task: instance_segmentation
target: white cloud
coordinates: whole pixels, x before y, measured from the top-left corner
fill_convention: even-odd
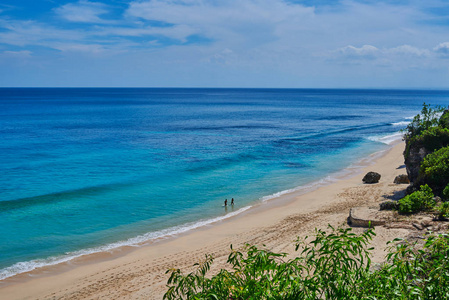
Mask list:
[[[435,52],[443,56],[449,56],[449,42],[444,42],[442,43],[441,43],[433,49]]]
[[[273,41],[283,35],[282,27],[287,27],[300,24],[313,17],[315,9],[297,4],[288,3],[281,0],[252,0],[244,1],[224,0],[219,2],[207,0],[190,0],[170,1],[155,0],[151,1],[132,1],[126,13],[128,17],[154,21],[158,21],[170,24],[188,26],[193,33],[219,41],[236,44],[257,45]],[[286,26],[282,24],[291,24]]]
[[[55,41],[68,41],[81,40],[86,36],[76,30],[64,30],[55,28],[51,26],[33,21],[25,21],[3,20],[0,19],[0,28],[5,29],[0,32],[0,39],[2,43],[17,46],[25,46],[32,45],[47,46]]]
[[[23,50],[21,51],[3,51],[2,56],[5,56],[11,58],[21,58],[19,59],[27,58],[31,57],[32,52],[27,50]]]
[[[380,51],[379,50],[379,49],[371,45],[363,45],[363,46],[359,48],[349,45],[348,46],[338,49],[335,52],[336,56],[341,57],[343,57],[347,59],[370,59],[368,60],[375,59],[378,55]]]
[[[214,54],[209,57],[208,57],[206,61],[214,63],[224,64],[228,64],[230,61],[230,60],[234,58],[234,52],[230,49],[226,48]]]
[[[408,45],[402,45],[394,48],[388,49],[385,51],[388,52],[392,54],[402,55],[420,57],[427,57],[431,55],[431,51],[427,49],[419,49],[419,48]]]
[[[390,48],[380,48],[370,45],[364,45],[359,48],[349,45],[323,54],[323,56],[332,61],[336,61],[340,63],[351,64],[359,64],[365,61],[365,63],[372,63],[383,66],[396,65],[402,62],[410,64],[409,60],[414,60],[413,65],[422,60],[426,60],[430,58],[434,58],[431,51],[428,49],[424,49],[408,45],[403,45]]]
[[[98,43],[102,41],[97,38],[95,42],[91,42],[91,37],[87,33],[75,30],[60,29],[44,24],[32,21],[22,21],[0,20],[0,28],[6,29],[0,33],[0,39],[2,43],[20,47],[37,46],[41,46],[65,52],[77,52],[97,54],[101,52],[120,52],[131,44],[127,41],[121,41],[119,40],[107,47]],[[21,51],[8,51],[12,54],[15,53],[28,56],[32,53],[26,49]],[[105,41],[107,45],[111,41]]]
[[[138,28],[122,27],[118,27],[102,28],[96,31],[94,34],[100,36],[117,35],[115,36],[130,37],[155,36],[162,36],[171,38],[179,40],[184,42],[188,36],[196,33],[195,29],[187,25],[174,25],[176,26],[160,27],[155,27],[145,26]]]
[[[53,45],[53,49],[54,48],[61,51],[72,52],[93,53],[95,54],[105,52],[106,50],[103,45],[93,44],[77,44],[61,43],[57,43]]]
[[[448,27],[432,22],[434,15],[425,6],[439,4],[432,0],[428,2],[378,1],[345,0],[330,2],[328,6],[313,7],[304,5],[302,1],[272,0],[129,0],[129,6],[119,14],[120,5],[112,7],[93,0],[72,0],[70,4],[63,5],[53,11],[61,18],[74,23],[55,24],[53,19],[37,21],[21,21],[9,16],[0,21],[0,40],[3,50],[33,50],[31,58],[38,60],[40,55],[51,55],[31,46],[40,46],[59,50],[59,55],[69,61],[75,56],[80,61],[74,68],[82,69],[83,59],[91,55],[92,60],[109,56],[111,64],[106,65],[111,69],[120,64],[130,66],[129,74],[140,72],[139,78],[146,78],[149,70],[165,70],[167,85],[173,85],[177,77],[182,85],[181,74],[188,74],[188,79],[193,85],[206,86],[211,74],[215,75],[218,83],[228,80],[230,86],[236,82],[236,86],[257,79],[247,84],[257,86],[259,82],[270,83],[276,81],[265,79],[271,76],[278,81],[286,80],[294,85],[298,82],[305,85],[313,79],[323,86],[327,83],[321,80],[322,76],[333,76],[334,82],[344,81],[343,73],[353,77],[353,69],[367,73],[379,69],[386,74],[413,69],[448,69],[449,42],[440,43],[447,40]],[[403,72],[404,77],[412,77],[411,73]],[[198,37],[196,44],[192,36]],[[156,75],[151,78],[163,78]]]
[[[85,0],[81,0],[76,3],[71,3],[67,4],[55,9],[55,12],[61,17],[67,20],[72,22],[89,23],[107,23],[110,22],[100,18],[99,16],[108,13],[108,11],[105,4],[100,3],[96,2],[90,2]]]

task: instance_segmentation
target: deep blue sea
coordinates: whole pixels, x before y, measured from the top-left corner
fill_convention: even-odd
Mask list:
[[[399,131],[419,112],[423,102],[448,106],[449,91],[285,89],[124,89],[120,88],[32,89],[2,88],[0,95],[0,279],[43,266],[69,260],[82,254],[103,251],[122,245],[133,244],[175,234],[235,215],[270,198],[276,202],[276,196],[285,191],[318,184],[371,153],[387,149],[392,142],[401,138]],[[234,207],[223,208],[223,200],[233,198],[237,201]]]

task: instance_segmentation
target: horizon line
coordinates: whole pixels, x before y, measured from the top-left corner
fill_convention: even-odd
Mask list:
[[[166,87],[147,87],[139,86],[137,87],[129,86],[71,86],[13,86],[9,87],[0,87],[0,89],[249,89],[272,90],[276,89],[280,90],[284,89],[285,90],[415,90],[417,91],[422,90],[445,91],[449,91],[449,87],[412,87],[414,88],[406,87],[194,87],[188,86],[184,87],[180,86]]]

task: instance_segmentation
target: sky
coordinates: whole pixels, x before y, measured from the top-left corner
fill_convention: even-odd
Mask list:
[[[449,0],[396,0],[384,1],[362,0],[133,0],[78,0],[1,0],[0,5],[0,87],[249,87],[272,88],[412,88],[449,89]]]

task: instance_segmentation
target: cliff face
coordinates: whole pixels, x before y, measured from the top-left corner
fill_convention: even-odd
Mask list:
[[[421,163],[428,154],[432,152],[432,151],[427,150],[424,146],[419,143],[415,143],[408,146],[408,153],[404,153],[406,169],[409,179],[412,184],[415,183],[418,178]]]

